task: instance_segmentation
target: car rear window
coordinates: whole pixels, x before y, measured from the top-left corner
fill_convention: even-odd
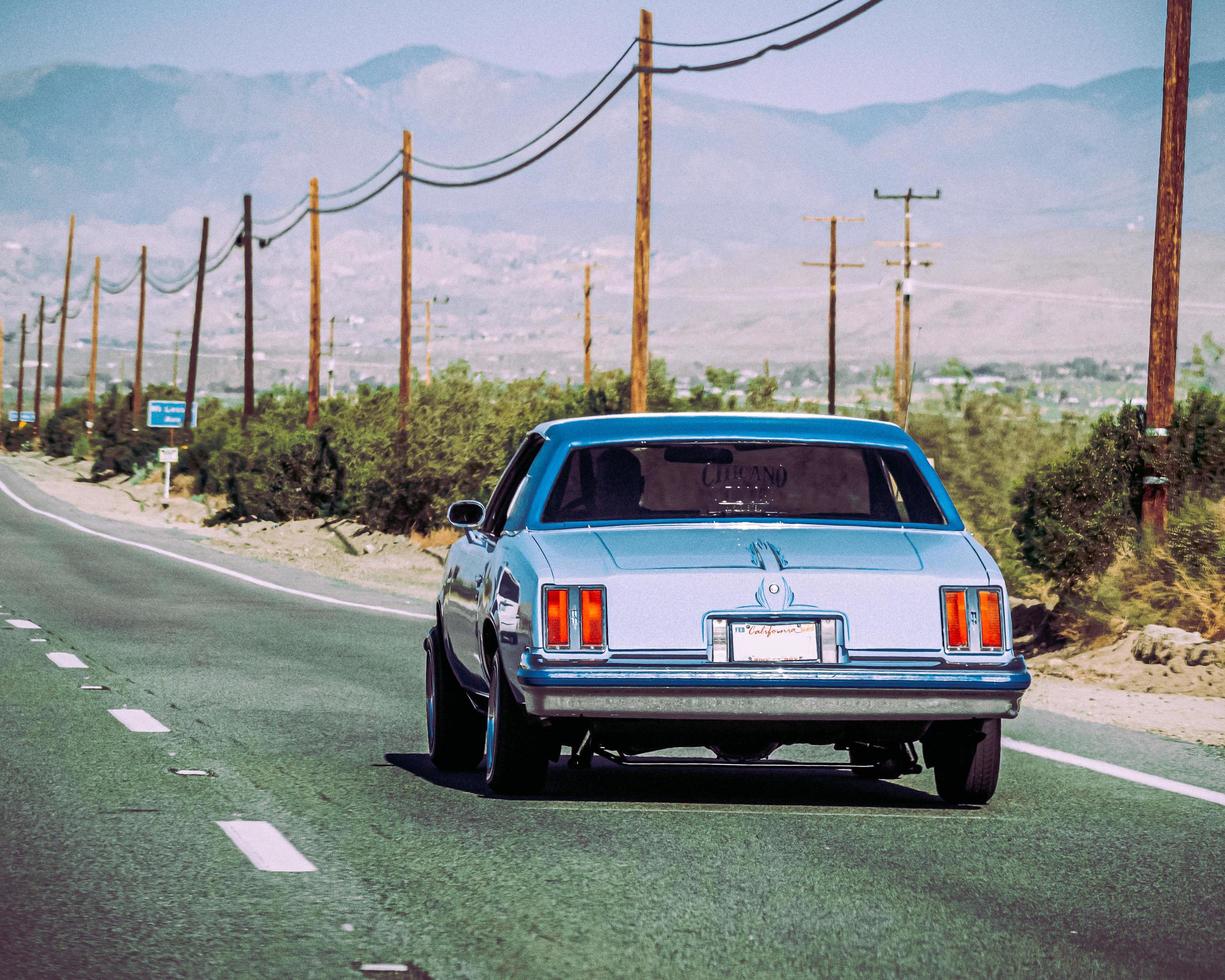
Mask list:
[[[705,441],[586,447],[570,451],[548,499],[541,519],[546,523],[601,521],[636,521],[749,517],[872,521],[897,524],[946,524],[932,491],[908,454],[900,450],[826,443],[726,442]]]

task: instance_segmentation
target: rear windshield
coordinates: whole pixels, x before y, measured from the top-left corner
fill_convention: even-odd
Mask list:
[[[821,443],[750,442],[680,442],[588,447],[570,451],[541,515],[544,522],[627,521],[751,517],[937,524],[947,523],[929,488],[906,451]]]

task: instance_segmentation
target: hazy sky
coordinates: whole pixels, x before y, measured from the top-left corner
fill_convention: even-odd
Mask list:
[[[196,70],[216,69],[248,74],[347,68],[386,51],[414,44],[433,44],[489,62],[552,74],[603,71],[636,31],[640,0],[188,0],[5,0],[0,3],[0,71],[71,60],[118,65],[168,64]],[[666,82],[715,96],[825,111],[880,101],[915,101],[969,88],[1008,91],[1043,82],[1074,84],[1124,69],[1161,64],[1166,3],[1161,0],[887,0],[852,24],[799,50],[775,54],[742,69]],[[717,0],[657,0],[652,5],[657,39],[710,40],[759,30],[817,8],[822,0],[776,0],[767,4]],[[1225,59],[1225,0],[1194,0],[1193,60]],[[682,52],[693,60],[709,58],[711,51]],[[663,65],[678,53],[660,51],[656,62]],[[836,12],[853,8],[859,0],[845,0]]]

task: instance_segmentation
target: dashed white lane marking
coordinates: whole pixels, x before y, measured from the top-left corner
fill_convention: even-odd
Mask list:
[[[217,821],[217,825],[259,870],[275,872],[312,872],[318,869],[308,860],[271,824],[264,821],[233,820],[229,821]]]
[[[1193,798],[1225,807],[1225,793],[1215,791],[1078,755],[1007,738],[1002,738],[1003,747],[1049,760],[1086,769],[1134,783]]]
[[[47,654],[48,659],[59,667],[69,669],[88,669],[87,664],[74,654],[69,652],[51,652]]]
[[[39,625],[31,621],[24,619],[7,619],[6,621],[12,628],[24,630],[37,630],[42,628]]]
[[[412,619],[433,620],[435,615],[345,600],[280,585],[218,565],[141,542],[132,541],[92,529],[71,520],[33,506],[22,499],[0,481],[0,491],[25,510],[67,526],[85,534],[115,543],[139,549],[200,568],[262,588],[307,599],[324,604],[398,616]],[[40,628],[33,626],[24,628]]]
[[[131,731],[146,733],[162,733],[171,730],[147,712],[141,709],[124,709],[107,709],[110,714]]]

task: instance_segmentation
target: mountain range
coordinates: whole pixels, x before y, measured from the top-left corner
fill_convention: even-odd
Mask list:
[[[653,176],[652,348],[678,367],[715,363],[730,367],[824,359],[824,273],[800,262],[826,259],[828,231],[801,215],[864,215],[864,225],[840,225],[839,257],[867,267],[842,273],[843,358],[870,365],[891,355],[894,275],[882,262],[897,252],[872,243],[901,237],[901,207],[873,198],[873,189],[942,194],[915,205],[915,238],[942,243],[922,254],[936,264],[914,274],[918,357],[960,356],[1025,359],[1080,353],[1127,359],[1143,357],[1162,82],[1160,70],[1141,68],[1070,88],[1040,85],[1016,93],[962,92],[928,102],[900,102],[823,115],[699,97],[656,83]],[[393,158],[403,127],[413,130],[414,156],[446,164],[486,159],[518,145],[548,125],[594,82],[595,75],[558,78],[497,67],[434,47],[409,47],[344,71],[254,76],[72,64],[0,74],[0,314],[9,326],[39,292],[59,297],[67,213],[77,214],[75,295],[97,253],[107,278],[121,278],[146,242],[154,271],[166,278],[195,261],[201,214],[211,215],[213,249],[232,229],[245,191],[253,194],[257,219],[273,218],[300,198],[313,175],[327,195],[351,186]],[[595,261],[596,359],[607,366],[627,363],[635,168],[635,102],[632,83],[574,138],[534,166],[489,186],[458,190],[415,187],[415,279],[418,295],[450,298],[439,311],[438,360],[462,355],[488,372],[577,371],[582,261]],[[392,189],[358,210],[323,217],[324,307],[340,318],[341,358],[380,375],[397,327],[398,190]],[[1225,322],[1219,258],[1225,225],[1225,65],[1225,61],[1192,65],[1188,131],[1183,289],[1186,339]],[[305,346],[307,243],[305,224],[255,256],[260,345],[268,358],[293,361]],[[222,354],[238,344],[241,263],[234,257],[210,280],[205,327],[208,347]],[[190,323],[190,291],[151,303],[151,346],[160,347]],[[103,334],[122,345],[132,336],[135,290],[105,301]],[[447,179],[465,174],[416,165],[417,174]],[[838,80],[797,77],[796,85],[834,85]]]

